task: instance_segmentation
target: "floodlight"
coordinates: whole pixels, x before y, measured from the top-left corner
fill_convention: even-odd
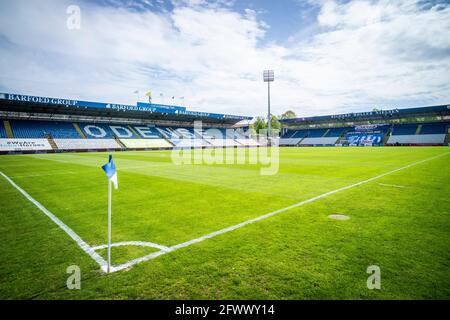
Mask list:
[[[274,80],[274,71],[272,70],[265,70],[263,73],[264,82],[273,82]]]
[[[270,144],[271,132],[271,121],[270,102],[270,82],[273,82],[274,80],[274,71],[272,70],[264,70],[263,72],[263,76],[264,82],[267,82],[268,84],[268,130],[267,135],[268,133],[268,142],[270,146],[271,142]]]

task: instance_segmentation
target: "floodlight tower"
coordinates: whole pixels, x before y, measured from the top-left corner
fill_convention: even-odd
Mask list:
[[[270,82],[273,82],[274,80],[274,71],[272,70],[265,70],[263,73],[263,79],[265,80],[263,81],[268,83],[268,141],[270,144],[271,130],[271,120],[270,101]]]

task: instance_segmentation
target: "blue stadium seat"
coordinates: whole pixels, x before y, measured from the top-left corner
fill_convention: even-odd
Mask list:
[[[131,125],[131,127],[141,136],[138,138],[149,139],[159,139],[163,138],[162,134],[155,128],[157,127],[146,125]]]
[[[310,132],[309,133],[308,137],[311,138],[316,138],[323,137],[327,129],[312,129],[308,131]]]
[[[328,132],[326,136],[329,137],[339,137],[346,132],[354,128],[350,127],[343,127],[341,128],[333,128]]]
[[[81,130],[88,139],[110,139],[118,137],[119,138],[130,138],[134,139],[139,138],[126,124],[117,124],[111,123],[113,124],[97,123],[78,123]]]
[[[196,136],[194,134],[193,128],[179,127],[169,127],[173,130],[178,134],[182,136],[184,138],[191,138],[192,136]]]
[[[0,120],[0,138],[5,138],[7,137],[6,132],[3,125],[3,121]]]
[[[285,131],[284,134],[282,134],[281,138],[285,139],[289,139],[290,138],[294,135],[296,131],[295,130],[291,130],[289,129]]]
[[[37,121],[29,120],[14,120],[10,122],[13,132],[15,138],[45,138],[49,136],[56,138],[80,138],[79,134],[74,127],[72,123],[68,122]]]
[[[207,128],[207,130],[210,129],[219,130],[222,135],[225,140],[227,136],[227,134],[226,129],[220,128]]]
[[[395,124],[393,130],[393,134],[391,135],[413,135],[415,134],[417,130],[418,124]]]
[[[427,124],[423,124],[420,134],[445,134],[446,132],[447,124],[443,123],[429,123]]]
[[[308,130],[298,130],[289,138],[303,138],[308,134]]]

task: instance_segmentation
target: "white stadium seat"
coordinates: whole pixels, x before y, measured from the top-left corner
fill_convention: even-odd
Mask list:
[[[439,144],[443,144],[445,140],[445,134],[426,134],[422,135],[393,135],[389,137],[388,144]]]
[[[236,140],[228,139],[214,139],[206,138],[205,141],[207,141],[211,146],[218,147],[228,147],[239,146],[240,144],[235,141]]]
[[[299,144],[302,139],[303,138],[281,138],[279,141],[279,145],[290,146],[295,146]]]
[[[128,148],[138,149],[143,148],[141,149],[150,148],[170,148],[174,146],[166,140],[164,139],[121,139],[120,142]]]
[[[300,143],[300,145],[334,145],[338,139],[338,137],[322,137],[318,138],[307,138],[303,139]]]
[[[260,146],[260,143],[259,143],[253,139],[236,139],[236,141],[240,144],[244,146]]]
[[[170,141],[175,147],[176,148],[197,148],[209,146],[209,145],[205,140],[201,139],[170,139]]]
[[[89,150],[110,149],[123,149],[116,140],[112,139],[54,139],[58,149],[65,150]]]

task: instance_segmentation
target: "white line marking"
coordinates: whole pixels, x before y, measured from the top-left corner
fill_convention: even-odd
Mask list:
[[[114,272],[129,268],[136,264],[153,259],[161,255],[189,246],[245,226],[281,213],[304,205],[336,193],[361,185],[368,183],[394,173],[411,167],[449,154],[449,152],[443,154],[425,159],[388,172],[363,181],[340,188],[292,205],[243,222],[202,236],[170,247],[166,247],[158,244],[151,243],[153,247],[160,248],[160,251],[152,253],[116,266],[111,266],[110,272]],[[71,229],[15,183],[10,178],[0,171],[0,173],[7,181],[45,214],[73,239],[88,255],[100,265],[102,271],[106,271],[107,267],[106,261],[94,251],[104,247],[102,246],[91,247],[85,242]],[[115,244],[117,246],[127,243],[131,245],[145,245],[149,246],[150,242],[132,241]]]
[[[167,251],[171,250],[168,247],[154,243],[150,242],[136,241],[126,241],[124,242],[113,243],[112,242],[111,247],[125,246],[129,245],[136,246],[140,246],[151,247],[159,249],[163,251]],[[109,246],[106,244],[102,245],[94,246],[91,248],[94,250],[98,250],[107,248]]]
[[[107,264],[105,260],[99,255],[84,241],[70,228],[60,220],[40,203],[29,195],[28,193],[21,188],[12,180],[2,172],[0,170],[0,175],[4,177],[7,181],[25,197],[46,215],[64,231],[77,243],[79,247],[89,255],[93,260],[97,262],[102,269],[106,268]]]
[[[387,184],[379,183],[379,185],[387,187],[402,188],[407,188],[406,186],[396,185],[391,184]]]
[[[326,197],[345,190],[368,183],[386,176],[411,167],[449,154],[449,152],[443,154],[425,159],[388,172],[360,182],[356,183],[331,191],[325,193],[307,200],[289,206],[243,222],[236,225],[225,228],[202,236],[176,245],[169,247],[167,251],[159,251],[130,261],[120,265],[115,266],[111,271],[112,272],[118,271],[129,268],[136,264],[153,259],[159,256],[203,241],[234,230],[281,213],[304,205]]]

